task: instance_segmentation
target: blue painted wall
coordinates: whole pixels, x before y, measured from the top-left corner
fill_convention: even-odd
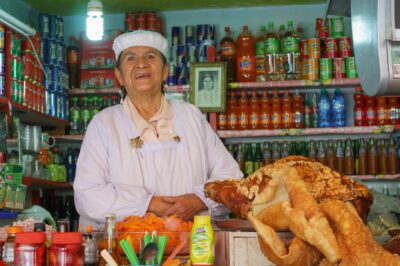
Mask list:
[[[0,3],[0,8],[18,19],[26,24],[30,25],[34,28],[37,28],[38,16],[38,12],[30,6],[24,2],[20,0],[1,0]]]

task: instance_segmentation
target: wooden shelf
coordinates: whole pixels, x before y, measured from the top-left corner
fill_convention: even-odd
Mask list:
[[[81,135],[65,135],[53,136],[55,137],[57,141],[83,141],[84,136],[83,134]]]
[[[190,90],[190,86],[188,85],[176,85],[172,86],[166,86],[165,89],[166,92],[189,92]]]
[[[256,82],[234,82],[228,84],[229,88],[233,89],[248,88],[290,88],[309,87],[332,86],[355,86],[360,84],[359,79],[355,78],[347,78],[349,79],[325,80],[292,80],[278,81]]]
[[[400,174],[389,175],[385,175],[380,174],[376,175],[351,175],[350,177],[354,179],[357,179],[365,181],[400,181]]]
[[[91,94],[119,94],[120,90],[119,88],[115,88],[99,89],[83,89],[76,88],[72,89],[69,89],[68,91],[69,95],[74,95]]]
[[[373,134],[390,133],[394,132],[395,127],[391,125],[385,126],[372,126],[356,127],[352,126],[348,127],[328,128],[316,128],[294,129],[279,129],[267,130],[263,129],[253,130],[218,130],[217,133],[220,138],[237,138],[256,137],[279,136],[303,136],[326,135],[352,135]]]
[[[25,106],[18,103],[12,102],[11,101],[12,107],[12,112],[18,112],[19,114],[20,122],[25,123],[37,125],[48,127],[59,127],[68,126],[70,122],[67,120],[62,119],[45,114],[42,113],[34,110],[32,110]]]
[[[30,177],[24,176],[22,179],[22,183],[27,186],[31,187],[40,188],[61,188],[68,189],[72,188],[72,183],[66,182],[60,182],[48,180],[37,178]]]

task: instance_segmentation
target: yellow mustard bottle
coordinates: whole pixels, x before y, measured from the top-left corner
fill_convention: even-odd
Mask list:
[[[213,229],[211,225],[211,216],[195,216],[194,221],[190,235],[190,258],[192,266],[201,265],[209,265],[213,266],[215,258],[214,253],[214,233]]]

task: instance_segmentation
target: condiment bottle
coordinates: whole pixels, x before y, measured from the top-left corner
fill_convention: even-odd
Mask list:
[[[20,232],[15,235],[14,260],[14,266],[28,266],[30,265],[35,266],[47,266],[46,255],[46,245],[45,247],[46,236],[45,232]]]
[[[51,244],[49,250],[49,266],[64,266],[83,265],[84,263],[82,242],[83,238],[81,233],[77,232],[65,232],[61,233],[57,232],[53,232],[51,236]]]
[[[354,168],[355,170],[354,163],[354,158],[353,151],[350,138],[349,140],[348,138],[346,141],[345,147],[344,158],[344,169],[343,173],[346,175],[354,175]]]
[[[117,264],[119,263],[120,259],[117,250],[117,241],[116,220],[116,215],[114,214],[107,214],[106,217],[106,222],[104,234],[104,247],[113,258]],[[106,265],[105,261],[101,256],[99,260],[99,265],[102,266]]]
[[[214,252],[214,233],[213,229],[211,225],[211,216],[195,216],[193,225],[191,230],[190,237],[190,258],[192,266],[197,266],[201,265],[203,266],[208,265],[206,266],[214,265],[214,259],[215,261]]]
[[[14,255],[15,237],[18,232],[19,233],[23,232],[23,230],[21,226],[9,226],[7,229],[7,238],[3,246],[2,259],[7,265],[14,265]]]
[[[377,147],[376,147],[374,138],[371,138],[369,142],[367,153],[368,163],[368,174],[373,175],[377,174],[378,172],[378,152]]]
[[[368,170],[367,161],[368,160],[367,155],[367,150],[366,143],[364,139],[361,139],[360,143],[360,147],[358,155],[358,175],[364,175],[368,174]]]
[[[84,240],[84,266],[93,266],[97,265],[98,259],[98,252],[96,242],[92,234],[93,230],[92,226],[88,225],[86,228],[86,232],[83,234]]]

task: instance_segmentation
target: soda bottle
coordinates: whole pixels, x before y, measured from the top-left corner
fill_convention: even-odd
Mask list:
[[[311,128],[312,126],[312,119],[313,121],[312,112],[312,107],[310,101],[309,95],[307,92],[305,96],[304,109],[304,127],[307,128]]]
[[[100,112],[99,99],[101,97],[93,96],[92,99],[91,117],[91,119],[98,113]]]
[[[316,151],[317,149],[317,158],[316,158],[320,163],[325,165],[326,163],[326,157],[325,152],[324,145],[322,141],[318,141],[317,144]]]
[[[360,175],[366,175],[368,174],[368,170],[367,161],[368,160],[367,155],[367,150],[366,143],[364,139],[361,139],[360,142],[360,146],[358,154],[358,170],[357,174]]]
[[[281,145],[280,154],[280,158],[284,158],[289,156],[290,155],[290,151],[289,144],[286,140],[285,142],[282,142]]]
[[[384,175],[388,173],[387,165],[387,161],[388,157],[387,150],[384,139],[380,139],[378,142],[378,149],[377,147],[378,155],[378,173]]]
[[[389,97],[388,104],[388,123],[393,125],[398,124],[399,124],[398,99],[397,97]]]
[[[80,80],[79,76],[80,66],[80,61],[79,56],[80,58],[80,53],[78,45],[76,40],[74,37],[70,37],[69,42],[69,44],[67,48],[67,69],[69,80],[69,84],[71,88],[79,88],[80,86]]]
[[[272,163],[272,158],[271,147],[269,142],[264,142],[263,153],[263,165],[267,165],[271,163]]]
[[[387,147],[387,158],[388,170],[388,174],[398,174],[399,170],[398,163],[398,156],[396,148],[396,144],[393,138],[390,138]]]
[[[312,96],[311,100],[312,114],[312,127],[314,128],[318,128],[319,119],[318,104],[318,98],[317,93],[313,93]]]
[[[238,163],[241,171],[243,173],[245,173],[245,148],[244,144],[240,143],[239,142],[238,147],[236,154],[235,159]]]
[[[225,27],[225,36],[221,39],[220,43],[221,55],[221,60],[227,62],[227,81],[230,82],[234,82],[236,78],[236,45],[231,32],[230,27]]]
[[[368,164],[368,174],[372,175],[376,175],[378,172],[378,150],[375,144],[375,142],[374,138],[370,138],[370,139],[367,152]]]
[[[330,127],[331,125],[331,102],[329,98],[329,96],[325,88],[320,89],[320,95],[318,99],[318,127]]]
[[[292,109],[291,98],[288,90],[285,90],[282,99],[282,127],[285,128],[292,128],[293,126],[293,113]]]
[[[268,25],[268,30],[265,37],[265,41],[264,45],[265,49],[265,53],[270,54],[278,54],[280,51],[280,42],[279,38],[276,34],[274,30],[274,24],[273,22],[269,22]]]
[[[290,144],[290,148],[289,155],[296,155],[298,154],[297,147],[297,143],[294,141],[293,140]]]
[[[230,130],[236,130],[238,127],[238,101],[236,96],[236,92],[231,92],[230,91],[229,96],[227,103],[227,121],[228,119],[227,128]]]
[[[336,152],[336,168],[335,168],[339,173],[343,173],[344,167],[344,152],[343,143],[341,140],[337,140],[335,144]]]
[[[264,129],[268,129],[271,128],[271,120],[270,113],[271,109],[270,102],[268,95],[268,91],[264,90],[262,92],[262,96],[260,100],[260,108],[260,128]]]
[[[72,100],[72,105],[70,109],[70,134],[78,134],[82,131],[80,131],[82,122],[81,117],[80,109],[78,105],[78,97],[73,97]]]
[[[295,94],[293,97],[293,127],[296,128],[304,128],[304,116],[303,99],[301,95],[300,95],[298,91],[297,90]]]
[[[256,148],[254,158],[254,171],[258,170],[263,164],[263,155],[261,149],[261,145],[260,143],[256,143]]]
[[[300,141],[300,150],[298,154],[301,156],[307,157],[308,155],[307,147],[306,146],[306,142],[302,141],[301,143]]]
[[[326,150],[326,156],[327,166],[328,166],[332,169],[336,169],[336,153],[334,149],[333,141],[331,140],[328,141],[328,146]]]
[[[286,32],[285,25],[280,25],[279,27],[278,34],[280,45],[280,51],[284,52],[282,51],[284,51],[283,47],[284,49],[284,39]]]
[[[246,147],[245,162],[245,171],[244,173],[246,177],[250,175],[254,172],[254,159],[252,145],[251,143],[246,143]]]
[[[237,44],[238,42],[237,61],[237,80],[240,82],[254,82],[256,79],[255,63],[254,42],[254,38],[249,30],[247,25],[243,26],[243,31],[239,34]]]
[[[235,157],[234,144],[230,144],[226,145],[227,150],[233,158]]]
[[[218,113],[217,118],[217,126],[218,130],[226,130],[228,125],[227,116],[227,111],[223,112]]]
[[[244,130],[248,128],[249,126],[249,107],[248,103],[247,92],[245,91],[241,91],[239,100],[238,115],[238,129],[240,130]]]
[[[250,108],[249,123],[250,121],[249,128],[252,129],[258,129],[260,124],[260,107],[259,98],[257,92],[258,91],[252,91],[250,100],[249,101]]]
[[[340,88],[336,88],[332,100],[332,126],[337,127],[342,127],[346,126],[346,117],[345,102],[343,94],[341,92]]]
[[[275,141],[272,144],[272,150],[271,148],[272,154],[272,162],[276,162],[275,161],[280,159],[281,157],[281,153],[280,153],[281,151],[279,147],[279,143]]]
[[[75,175],[75,171],[76,167],[74,157],[74,153],[72,148],[68,148],[66,156],[66,163],[67,179],[68,182],[73,182]]]
[[[366,125],[371,126],[377,125],[376,124],[376,112],[375,97],[369,96],[365,96],[366,106]]]
[[[88,99],[87,97],[83,97],[83,106],[81,110],[82,126],[82,128],[81,133],[86,132],[88,125],[90,121],[90,108],[88,104]]]
[[[299,38],[296,32],[293,27],[293,21],[289,20],[288,23],[288,27],[284,37],[283,44],[283,52],[286,53],[298,53],[299,51]]]
[[[344,168],[343,173],[346,175],[353,175],[354,173],[355,166],[354,163],[354,159],[353,150],[351,144],[351,140],[347,138],[345,146],[344,159]]]
[[[282,115],[281,100],[278,94],[278,91],[274,89],[273,94],[271,101],[271,128],[273,129],[277,129],[282,128]]]
[[[364,102],[364,95],[362,92],[361,86],[360,88],[359,86],[355,89],[356,91],[353,97],[354,99],[354,106],[353,110],[354,116],[354,125],[357,126],[365,126],[366,124],[366,112]]]
[[[314,140],[310,140],[308,150],[308,158],[312,159],[316,159],[317,155],[317,151],[316,149]]]
[[[383,125],[387,124],[388,120],[388,108],[386,100],[386,97],[376,97],[376,103],[377,103],[376,107],[377,121],[377,125]]]
[[[256,54],[255,58],[256,72],[256,81],[266,81],[266,69],[265,54],[265,50],[264,46],[265,40],[266,31],[265,26],[261,26],[260,28],[260,32],[257,37],[256,40]]]

